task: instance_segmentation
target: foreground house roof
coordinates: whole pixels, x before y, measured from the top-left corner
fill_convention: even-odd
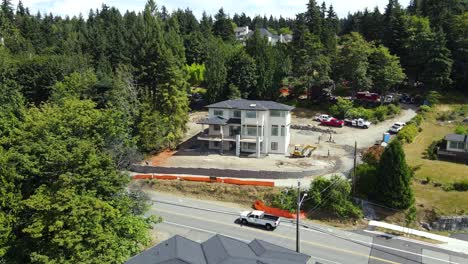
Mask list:
[[[184,264],[188,263],[193,264],[305,264],[309,260],[310,256],[260,240],[256,239],[248,243],[228,237],[220,235],[216,235],[201,244],[177,235],[169,239],[130,259],[126,264]]]
[[[228,100],[216,103],[206,106],[208,108],[219,108],[228,109],[251,110],[264,110],[262,111],[271,110],[276,110],[291,111],[294,107],[279,103],[271,101],[245,100],[247,99],[235,99],[231,100]]]

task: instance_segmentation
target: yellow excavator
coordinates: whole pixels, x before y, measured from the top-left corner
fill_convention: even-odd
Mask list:
[[[313,151],[317,149],[317,147],[315,146],[308,145],[301,149],[301,145],[295,145],[294,151],[292,152],[290,157],[293,158],[300,158],[311,157]]]

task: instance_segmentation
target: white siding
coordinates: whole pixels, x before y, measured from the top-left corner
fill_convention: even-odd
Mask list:
[[[246,135],[244,125],[251,125],[258,126],[258,134],[262,140],[262,144],[261,153],[265,154],[270,153],[287,155],[290,142],[290,131],[291,113],[286,111],[285,115],[277,117],[270,116],[270,111],[257,111],[256,118],[249,118],[245,115],[247,111],[254,111],[256,110],[241,110],[241,138],[255,139],[257,136],[250,136]],[[234,117],[234,109],[227,109],[211,108],[209,111],[209,117],[214,117],[214,110],[223,110],[223,117],[227,119]],[[278,136],[272,136],[271,131],[272,125],[278,125]],[[214,131],[212,126],[210,125],[209,131],[210,135],[220,135],[220,131]],[[225,126],[223,131],[224,137],[229,137],[229,126]],[[271,142],[276,142],[278,146],[278,150],[271,150]],[[255,152],[255,149],[245,149],[241,143],[241,150],[247,152]],[[229,150],[229,142],[224,142],[224,149]],[[281,137],[281,126],[284,126],[285,135]],[[211,141],[210,143],[210,148],[214,147]]]

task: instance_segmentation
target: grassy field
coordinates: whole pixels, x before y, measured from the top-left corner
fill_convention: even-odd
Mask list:
[[[452,111],[456,105],[440,105],[432,112],[427,115],[426,119],[421,126],[423,130],[415,139],[413,143],[404,146],[407,161],[410,166],[417,166],[421,168],[415,172],[415,180],[413,185],[416,197],[417,207],[419,211],[432,211],[433,208],[437,213],[445,215],[460,214],[464,214],[468,213],[468,192],[445,191],[440,187],[434,187],[434,182],[443,184],[452,183],[463,179],[468,180],[468,168],[466,165],[450,162],[434,160],[429,160],[424,158],[424,153],[427,147],[435,140],[441,139],[447,134],[454,132],[455,125],[452,123],[436,121],[436,117],[444,112]],[[431,180],[431,184],[422,184],[420,180],[425,180],[428,176]]]

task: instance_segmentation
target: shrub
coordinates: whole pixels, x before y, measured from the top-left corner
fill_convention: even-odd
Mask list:
[[[454,131],[457,134],[463,135],[468,134],[468,130],[467,127],[460,125],[456,127]]]
[[[393,104],[389,104],[387,107],[388,111],[387,111],[389,115],[395,115],[400,113],[401,111],[401,110],[400,106],[395,105]]]
[[[453,190],[460,191],[468,191],[468,180],[463,180],[465,181],[456,182],[452,184],[453,186]]]
[[[414,139],[418,133],[418,129],[416,125],[413,123],[411,123],[402,128],[398,134],[397,137],[399,140],[405,143],[409,143],[413,142]]]
[[[357,206],[353,204],[350,193],[351,193],[351,186],[348,181],[338,176],[334,176],[330,179],[328,179],[321,177],[316,178],[311,184],[309,191],[309,200],[304,206],[308,208],[315,208],[319,206],[323,209],[339,217],[354,218],[362,218],[362,211]]]
[[[297,207],[297,190],[294,188],[286,188],[283,192],[273,195],[271,203],[271,206],[282,209],[287,210],[294,213]]]
[[[373,199],[375,196],[375,192],[374,192],[377,181],[377,169],[375,165],[365,164],[366,163],[356,166],[356,190],[359,195],[365,199]]]
[[[348,110],[346,118],[362,118],[367,120],[371,120],[373,117],[373,111],[365,108],[363,107],[359,107]]]
[[[418,114],[419,115],[417,115],[410,120],[412,121],[418,126],[420,126],[424,120],[424,117],[423,116]]]
[[[388,108],[385,106],[380,106],[376,108],[375,107],[374,113],[374,117],[379,121],[384,121],[388,113]]]
[[[437,160],[438,158],[437,152],[437,148],[443,145],[444,141],[443,139],[439,139],[441,140],[436,140],[434,141],[429,145],[424,153],[424,157],[431,160]]]
[[[426,113],[424,112],[429,112],[431,111],[431,107],[427,105],[423,105],[419,107],[420,112]]]
[[[362,152],[362,160],[367,163],[371,165],[376,165],[379,163],[380,159],[381,156],[385,148],[379,145],[375,145]]]
[[[426,98],[430,105],[433,105],[438,103],[441,97],[440,93],[436,91],[430,91],[427,96]]]
[[[351,109],[353,108],[353,103],[352,101],[341,98],[338,98],[337,102],[329,108],[329,112],[334,116],[340,118],[344,118],[346,113]]]

